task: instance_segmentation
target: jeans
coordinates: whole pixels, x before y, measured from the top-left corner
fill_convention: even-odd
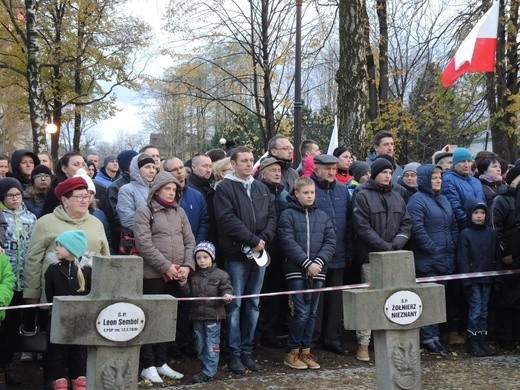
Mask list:
[[[291,295],[294,311],[290,323],[290,327],[287,345],[288,349],[305,348],[309,348],[311,344],[316,320],[316,314],[320,295],[319,291],[311,294],[305,293],[300,293]],[[303,290],[308,288],[307,280],[299,278],[297,279],[291,279],[287,281],[289,290]],[[321,288],[323,285],[323,280],[313,280],[313,288]]]
[[[481,331],[487,331],[488,304],[491,290],[491,284],[480,284],[474,283],[471,287],[470,293],[468,295],[468,321],[467,328],[469,332],[473,333]]]
[[[193,327],[195,338],[195,343],[199,360],[202,366],[202,372],[211,378],[216,375],[219,361],[220,347],[219,348],[220,340],[220,332],[221,326],[220,322],[214,321],[195,320],[193,323]]]
[[[228,331],[228,346],[231,353],[237,356],[244,354],[251,354],[253,347],[253,341],[259,316],[259,297],[254,298],[247,298],[243,300],[240,298],[235,298],[227,307],[227,315],[226,319]],[[226,263],[226,269],[229,275],[235,296],[255,294],[259,294],[262,287],[265,271],[265,267],[260,267],[251,261],[230,261]]]

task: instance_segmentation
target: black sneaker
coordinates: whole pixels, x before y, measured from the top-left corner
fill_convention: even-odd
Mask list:
[[[259,371],[261,368],[261,366],[253,360],[250,354],[242,354],[241,357],[242,364],[246,367],[252,371]]]
[[[203,372],[202,371],[196,374],[192,377],[193,383],[201,383],[206,382],[211,380],[212,378],[208,376]]]
[[[229,359],[228,364],[228,369],[234,373],[237,374],[241,374],[245,373],[246,370],[239,357],[233,354]]]

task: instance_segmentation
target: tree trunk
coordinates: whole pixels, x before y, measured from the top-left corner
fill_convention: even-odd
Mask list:
[[[380,78],[379,89],[379,102],[385,102],[388,100],[389,87],[388,72],[388,35],[387,12],[387,0],[377,0],[376,6],[377,16],[379,24],[379,74]]]
[[[36,16],[38,0],[25,0],[27,38],[27,70],[28,92],[28,101],[33,141],[33,150],[37,153],[47,150],[47,144],[45,128],[46,127],[45,114],[45,105],[43,101],[43,94],[41,86],[40,77],[38,55],[38,47],[36,41],[37,32],[36,29]]]
[[[336,78],[338,85],[338,104],[339,134],[340,144],[344,142],[352,148],[355,154],[359,156],[363,149],[367,100],[367,74],[365,66],[366,57],[365,44],[365,26],[363,16],[364,0],[339,0],[339,38],[340,44],[339,67]]]

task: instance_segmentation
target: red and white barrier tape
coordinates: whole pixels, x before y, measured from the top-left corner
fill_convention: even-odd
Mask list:
[[[416,279],[416,283],[436,282],[441,281],[463,279],[484,277],[497,276],[503,276],[507,275],[520,274],[520,269],[515,269],[513,270],[493,271],[469,273],[458,274],[427,277],[421,277]],[[359,284],[355,284],[329,287],[325,287],[313,289],[297,290],[286,291],[266,293],[237,296],[233,296],[233,299],[254,298],[296,294],[305,293],[321,292],[354,289],[365,288],[369,287],[369,283],[361,283]],[[38,304],[16,305],[17,306],[0,307],[0,310],[8,310],[44,307],[52,306],[52,303],[40,303]],[[215,300],[222,300],[222,297],[184,297],[175,299],[179,301]]]

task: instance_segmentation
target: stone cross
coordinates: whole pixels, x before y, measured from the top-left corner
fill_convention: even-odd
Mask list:
[[[370,281],[368,289],[348,290],[343,291],[344,324],[346,329],[373,329],[375,352],[375,360],[378,389],[421,389],[421,376],[419,330],[421,326],[445,322],[446,318],[444,285],[435,284],[416,284],[413,253],[409,251],[394,251],[370,253]]]
[[[143,295],[143,260],[136,256],[95,256],[93,260],[91,292],[86,296],[56,296],[53,301],[51,327],[51,342],[59,344],[75,344],[88,346],[87,372],[87,389],[137,389],[140,345],[145,344],[171,341],[175,340],[177,302],[171,295]]]

